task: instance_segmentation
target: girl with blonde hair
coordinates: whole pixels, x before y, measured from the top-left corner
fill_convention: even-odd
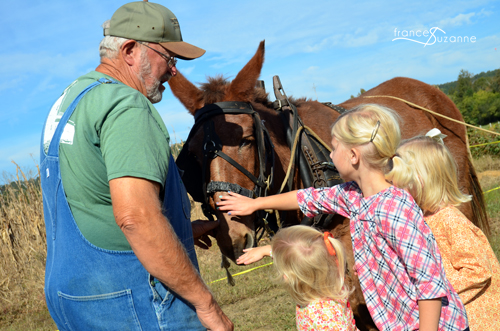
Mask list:
[[[252,199],[231,193],[222,197],[217,207],[231,215],[248,215],[260,209],[294,210],[299,208],[306,216],[311,217],[321,213],[337,213],[350,218],[351,241],[355,259],[354,270],[358,275],[367,307],[378,330],[444,330],[457,331],[468,330],[467,316],[463,304],[446,277],[437,245],[430,229],[424,221],[421,210],[408,192],[394,186],[386,180],[386,176],[393,177],[412,170],[403,159],[395,155],[401,138],[397,115],[390,109],[377,105],[361,105],[339,116],[332,129],[332,151],[330,156],[345,183],[330,187],[316,189],[310,188],[262,198]],[[253,249],[245,254],[252,254]]]
[[[442,138],[446,137],[437,129],[433,129],[425,136],[418,136],[403,142],[397,151],[398,155],[409,164],[413,171],[411,176],[395,176],[393,180],[395,185],[407,189],[424,212],[424,217],[435,237],[440,250],[447,278],[460,296],[465,305],[471,330],[500,330],[500,265],[484,233],[462,214],[457,208],[460,204],[469,201],[471,197],[462,193],[458,187],[457,168],[454,160],[449,150],[443,143]]]
[[[277,279],[284,285],[296,303],[296,322],[298,330],[339,330],[352,331],[357,330],[350,305],[347,300],[349,290],[344,282],[346,267],[346,262],[342,244],[328,232],[323,233],[312,227],[298,225],[279,230],[272,241],[272,253],[275,267],[278,273]]]

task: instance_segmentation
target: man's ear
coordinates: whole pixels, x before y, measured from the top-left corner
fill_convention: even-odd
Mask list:
[[[121,53],[122,57],[126,63],[130,66],[132,66],[140,61],[140,57],[141,51],[137,42],[133,40],[128,40],[124,43],[123,43],[119,51]]]

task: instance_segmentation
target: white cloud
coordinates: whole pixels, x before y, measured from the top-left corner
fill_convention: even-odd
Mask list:
[[[464,14],[459,14],[456,16],[452,18],[448,18],[441,20],[438,24],[438,26],[443,28],[450,27],[460,26],[464,24],[471,24],[471,18],[475,16],[476,15],[473,11],[472,13]]]
[[[191,66],[189,67],[184,67],[183,66],[182,71],[184,75],[188,75],[192,73],[195,68],[195,66]]]
[[[480,17],[486,17],[491,15],[495,13],[494,12],[489,10],[487,10],[484,8],[482,8],[480,12],[477,15]]]
[[[347,35],[345,38],[346,46],[349,47],[360,47],[374,44],[379,40],[377,31],[369,31],[367,34],[359,36],[353,35],[354,36]]]
[[[318,72],[318,70],[321,68],[318,66],[312,66],[308,67],[305,71],[305,74],[308,74]]]
[[[48,73],[62,77],[72,76],[79,72],[82,65],[88,66],[89,61],[98,64],[99,60],[97,50],[83,50],[75,53],[55,54],[44,51],[39,53],[30,53],[12,52],[5,54],[0,54],[0,75],[17,75],[20,73],[25,73],[31,75],[41,73],[46,74]]]

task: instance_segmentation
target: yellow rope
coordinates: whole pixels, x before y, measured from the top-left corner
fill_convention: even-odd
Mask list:
[[[252,268],[236,274],[232,275],[233,277],[247,273],[260,268],[268,266],[273,264],[273,262],[270,262],[270,263],[256,267]],[[227,279],[227,277],[225,277],[211,282],[207,284],[209,284],[215,283],[226,279]]]
[[[492,189],[485,192],[482,193],[485,194],[496,190],[500,189],[500,187],[498,187],[493,189]]]
[[[500,133],[488,130],[478,127],[469,124],[452,118],[446,116],[420,106],[400,98],[392,96],[378,95],[380,96],[363,96],[363,98],[377,98],[382,97],[395,99],[406,103],[414,107],[421,109],[430,113],[434,115],[442,117],[454,122],[458,123],[480,130],[496,135],[500,136]]]
[[[492,144],[500,143],[500,141],[497,141],[493,142],[480,144],[469,146],[469,148],[482,146]]]
[[[282,192],[288,180],[289,176],[291,172],[291,169],[295,156],[297,144],[300,134],[300,132],[305,128],[302,126],[298,128],[291,151],[291,155],[285,178],[282,183],[282,185],[278,194]]]

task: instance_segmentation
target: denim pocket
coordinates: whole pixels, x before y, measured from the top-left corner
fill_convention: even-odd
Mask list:
[[[58,292],[59,302],[65,321],[67,329],[72,331],[81,330],[135,330],[140,331],[141,327],[134,307],[131,290],[126,290],[107,294],[87,296],[74,296]]]
[[[186,301],[170,290],[156,279],[150,275],[150,282],[153,293],[153,306],[155,310],[160,328],[163,331],[175,331],[179,330],[188,331],[206,331],[207,329],[202,325],[197,316],[194,307]]]

